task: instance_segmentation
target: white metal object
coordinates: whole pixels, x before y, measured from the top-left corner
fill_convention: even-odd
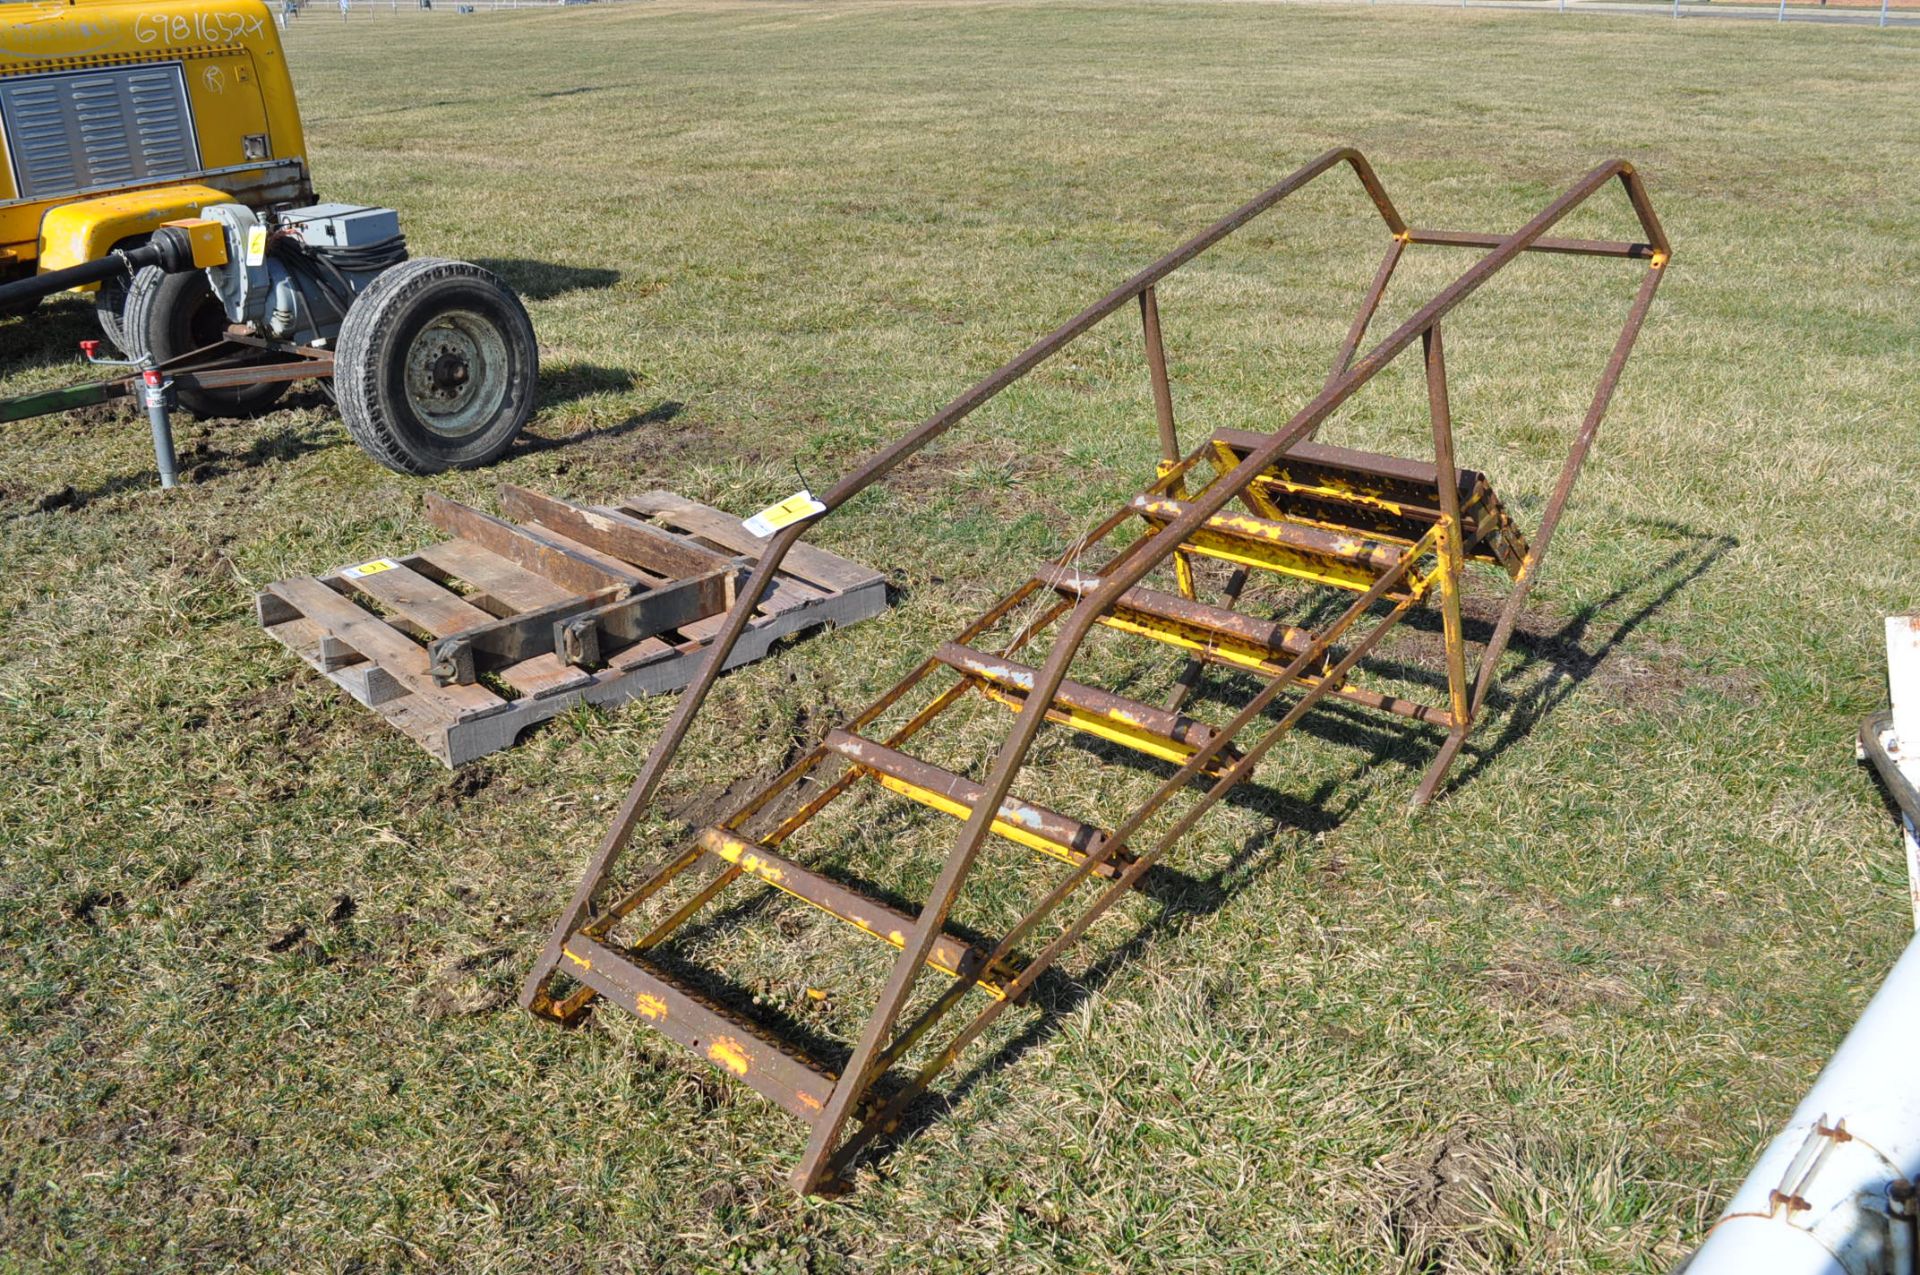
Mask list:
[[[1686,1270],[1692,1275],[1915,1275],[1920,1167],[1920,938],[1913,940],[1783,1131],[1769,1145]],[[1915,927],[1920,931],[1920,837],[1916,837],[1920,782],[1920,615],[1885,620],[1891,712],[1869,716],[1859,735],[1861,756],[1874,762],[1901,809]]]
[[[1782,1132],[1768,1146],[1689,1266],[1686,1275],[1911,1275],[1914,1269],[1914,1179],[1920,1176],[1920,1086],[1914,1082],[1920,1063],[1920,938],[1907,949]]]
[[[1890,698],[1896,735],[1905,740],[1920,746],[1920,615],[1887,617],[1885,624]]]
[[[1878,747],[1905,780],[1908,792],[1920,789],[1920,615],[1887,617],[1885,628],[1892,729],[1879,732]],[[1908,802],[1902,802],[1902,825],[1916,930],[1920,930],[1920,828],[1915,827],[1920,815]]]

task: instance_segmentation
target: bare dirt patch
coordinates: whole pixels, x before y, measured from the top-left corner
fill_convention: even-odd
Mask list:
[[[1510,1135],[1458,1128],[1447,1131],[1431,1146],[1387,1167],[1385,1174],[1390,1183],[1385,1221],[1398,1253],[1408,1258],[1410,1269],[1435,1273],[1499,1266],[1513,1256],[1487,1226],[1501,1160],[1517,1159],[1517,1147]]]

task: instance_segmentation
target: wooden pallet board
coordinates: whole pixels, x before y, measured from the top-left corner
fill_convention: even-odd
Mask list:
[[[429,494],[428,519],[453,537],[414,552],[271,584],[256,597],[257,616],[264,629],[313,668],[451,768],[510,746],[529,728],[579,703],[608,704],[679,689],[691,681],[740,584],[767,544],[729,514],[661,490],[604,505],[579,506],[518,487],[501,487],[502,518]],[[729,659],[728,668],[761,659],[782,637],[871,619],[887,607],[882,574],[814,546],[799,545],[789,557]]]

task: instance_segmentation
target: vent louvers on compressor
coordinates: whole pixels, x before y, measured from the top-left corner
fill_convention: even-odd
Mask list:
[[[32,199],[55,197],[102,186],[174,179],[198,173],[200,166],[181,64],[168,63],[0,80],[0,111],[19,198]]]

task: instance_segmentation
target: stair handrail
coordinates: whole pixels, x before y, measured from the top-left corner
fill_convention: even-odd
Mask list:
[[[1365,157],[1351,146],[1325,152],[1139,272],[1044,336],[898,439],[877,451],[819,496],[822,511],[779,530],[771,539],[636,778],[522,989],[521,1006],[537,1013],[552,1013],[547,987],[569,938],[589,920],[601,888],[624,850],[706,698],[790,550],[821,521],[1130,301],[1141,300],[1153,361],[1158,324],[1152,294],[1157,283],[1342,162],[1351,167],[1395,240],[1323,389],[1281,428],[1193,499],[1160,533],[1137,541],[1101,574],[1101,582],[1073,607],[1026,697],[1032,702],[1050,703],[1098,617],[1255,479],[1414,342],[1437,332],[1438,321],[1524,251],[1541,251],[1647,259],[1649,265],[1548,507],[1541,529],[1482,664],[1480,694],[1506,637],[1606,406],[1672,251],[1633,164],[1618,158],[1593,169],[1519,229],[1503,237],[1411,229],[1398,212]],[[802,1191],[813,1189],[890,1033],[992,822],[1024,761],[1044,715],[1022,712],[996,756],[982,795],[963,825],[847,1064],[814,1128],[795,1181]],[[1490,250],[1354,364],[1352,356],[1401,248],[1415,242]],[[1551,238],[1545,232],[1616,178],[1621,182],[1647,241],[1643,243]]]
[[[738,595],[722,629],[709,645],[695,677],[682,692],[662,734],[634,780],[607,833],[523,987],[519,1003],[526,1009],[539,1013],[549,1004],[543,989],[559,963],[566,939],[588,919],[601,885],[618,860],[698,712],[790,550],[810,530],[942,434],[1119,309],[1304,186],[1343,162],[1350,166],[1392,235],[1401,241],[1411,233],[1368,160],[1354,147],[1329,149],[1142,270],[1038,340],[895,441],[868,457],[818,498],[824,509],[775,533]]]

